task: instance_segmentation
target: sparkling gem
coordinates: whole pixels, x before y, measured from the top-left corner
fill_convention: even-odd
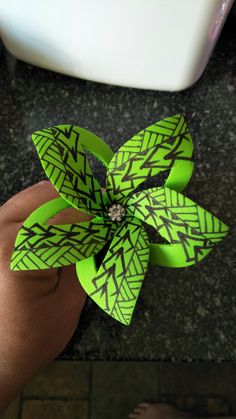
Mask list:
[[[108,210],[108,214],[109,218],[113,221],[121,221],[121,220],[125,215],[125,208],[120,204],[113,204]]]

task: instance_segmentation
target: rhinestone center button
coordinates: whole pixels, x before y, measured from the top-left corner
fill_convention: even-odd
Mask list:
[[[122,205],[118,204],[114,204],[109,208],[108,213],[109,218],[113,221],[121,221],[121,220],[125,215],[125,209]]]

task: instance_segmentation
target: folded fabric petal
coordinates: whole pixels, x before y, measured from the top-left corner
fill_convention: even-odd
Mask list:
[[[153,188],[142,191],[135,194],[130,198],[127,204],[129,213],[155,228],[159,234],[173,246],[175,247],[175,251],[171,251],[172,258],[176,257],[176,266],[184,266],[195,263],[205,257],[212,249],[214,245],[222,240],[228,231],[228,227],[218,219],[188,198],[180,193],[166,187]],[[156,245],[162,250],[167,245]],[[171,267],[175,265],[174,260],[172,259]]]
[[[53,216],[69,206],[62,198],[58,198],[44,204],[35,210],[26,220],[18,233],[11,260],[11,270],[33,270],[53,268],[74,264],[79,260],[86,258],[98,253],[110,238],[114,229],[114,225],[111,221],[98,218],[94,218],[89,221],[71,224],[48,225],[47,222]]]
[[[90,297],[106,312],[120,322],[127,325],[130,323],[132,315],[142,284],[147,269],[149,256],[149,243],[147,234],[140,221],[132,217],[127,216],[125,221],[119,226],[111,242],[110,246],[102,263],[97,272],[96,276],[89,279],[87,275],[80,276],[81,268],[89,274],[90,265],[87,271],[87,260],[77,263],[77,270],[80,281],[83,287]],[[96,272],[93,268],[92,275]]]
[[[148,265],[149,260],[154,264],[172,267],[182,267],[195,264],[207,255],[217,243],[221,241],[228,231],[228,227],[215,217],[181,193],[187,185],[193,172],[193,144],[189,129],[182,115],[175,115],[164,119],[144,129],[127,141],[114,155],[110,147],[94,134],[84,129],[71,125],[56,126],[34,133],[33,139],[44,169],[48,177],[61,196],[36,209],[25,221],[17,236],[11,262],[11,270],[32,270],[54,268],[75,264],[79,281],[89,296],[108,314],[123,324],[129,325]],[[56,225],[48,222],[58,213],[71,206],[95,216],[92,220],[79,223]],[[86,152],[90,152],[100,160],[107,168],[106,192],[102,193],[100,184],[93,176],[87,158]],[[145,190],[145,181],[163,171],[168,172],[162,186]],[[150,224],[166,242],[162,243],[149,243],[147,232]]]
[[[193,145],[189,129],[182,115],[176,115],[164,119],[146,128],[138,133],[124,144],[113,157],[109,165],[107,175],[107,192],[115,201],[121,201],[127,196],[131,194],[138,186],[149,178],[163,171],[171,169],[171,173],[166,180],[165,185],[180,191],[183,190],[189,181],[193,170],[192,156],[193,152]]]
[[[92,173],[86,156],[85,149],[88,149],[96,155],[96,149],[100,150],[97,144],[101,145],[102,150],[110,161],[113,154],[109,147],[104,144],[98,137],[86,130],[72,125],[61,125],[35,132],[32,137],[41,161],[43,167],[47,176],[61,196],[74,207],[92,215],[103,216],[105,209],[105,205],[100,185]],[[95,148],[95,153],[93,150],[93,143]]]

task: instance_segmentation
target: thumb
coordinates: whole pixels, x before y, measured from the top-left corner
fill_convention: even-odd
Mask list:
[[[37,208],[47,202],[54,199],[59,197],[59,195],[49,181],[42,181],[20,192],[8,200],[0,209],[0,222],[2,225],[9,222],[13,222],[20,223],[24,222],[31,213]],[[89,220],[92,217],[76,209],[70,207],[64,210],[60,213],[51,218],[50,222],[47,224],[63,224],[80,222]]]
[[[8,200],[0,209],[0,213],[1,223],[10,222],[21,222],[25,220],[30,214],[34,210],[41,205],[46,202],[56,198],[59,196],[55,189],[49,181],[42,181],[20,192]]]

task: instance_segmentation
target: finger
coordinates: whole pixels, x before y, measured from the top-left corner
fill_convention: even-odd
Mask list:
[[[48,221],[47,224],[51,225],[56,224],[70,224],[77,223],[90,220],[92,218],[91,216],[76,209],[69,207],[71,208],[67,208],[58,214],[57,214]]]
[[[58,197],[59,195],[49,181],[42,181],[20,192],[11,198],[0,208],[0,212],[1,222],[20,222],[25,220],[29,215],[33,211],[42,204],[47,202]]]
[[[86,294],[79,281],[76,273],[76,269],[75,264],[67,267],[61,268],[59,271],[58,288],[58,292],[62,294],[63,298],[67,302],[69,297],[70,301],[70,304],[72,311],[74,308],[78,316],[78,318],[84,306],[86,299]]]

